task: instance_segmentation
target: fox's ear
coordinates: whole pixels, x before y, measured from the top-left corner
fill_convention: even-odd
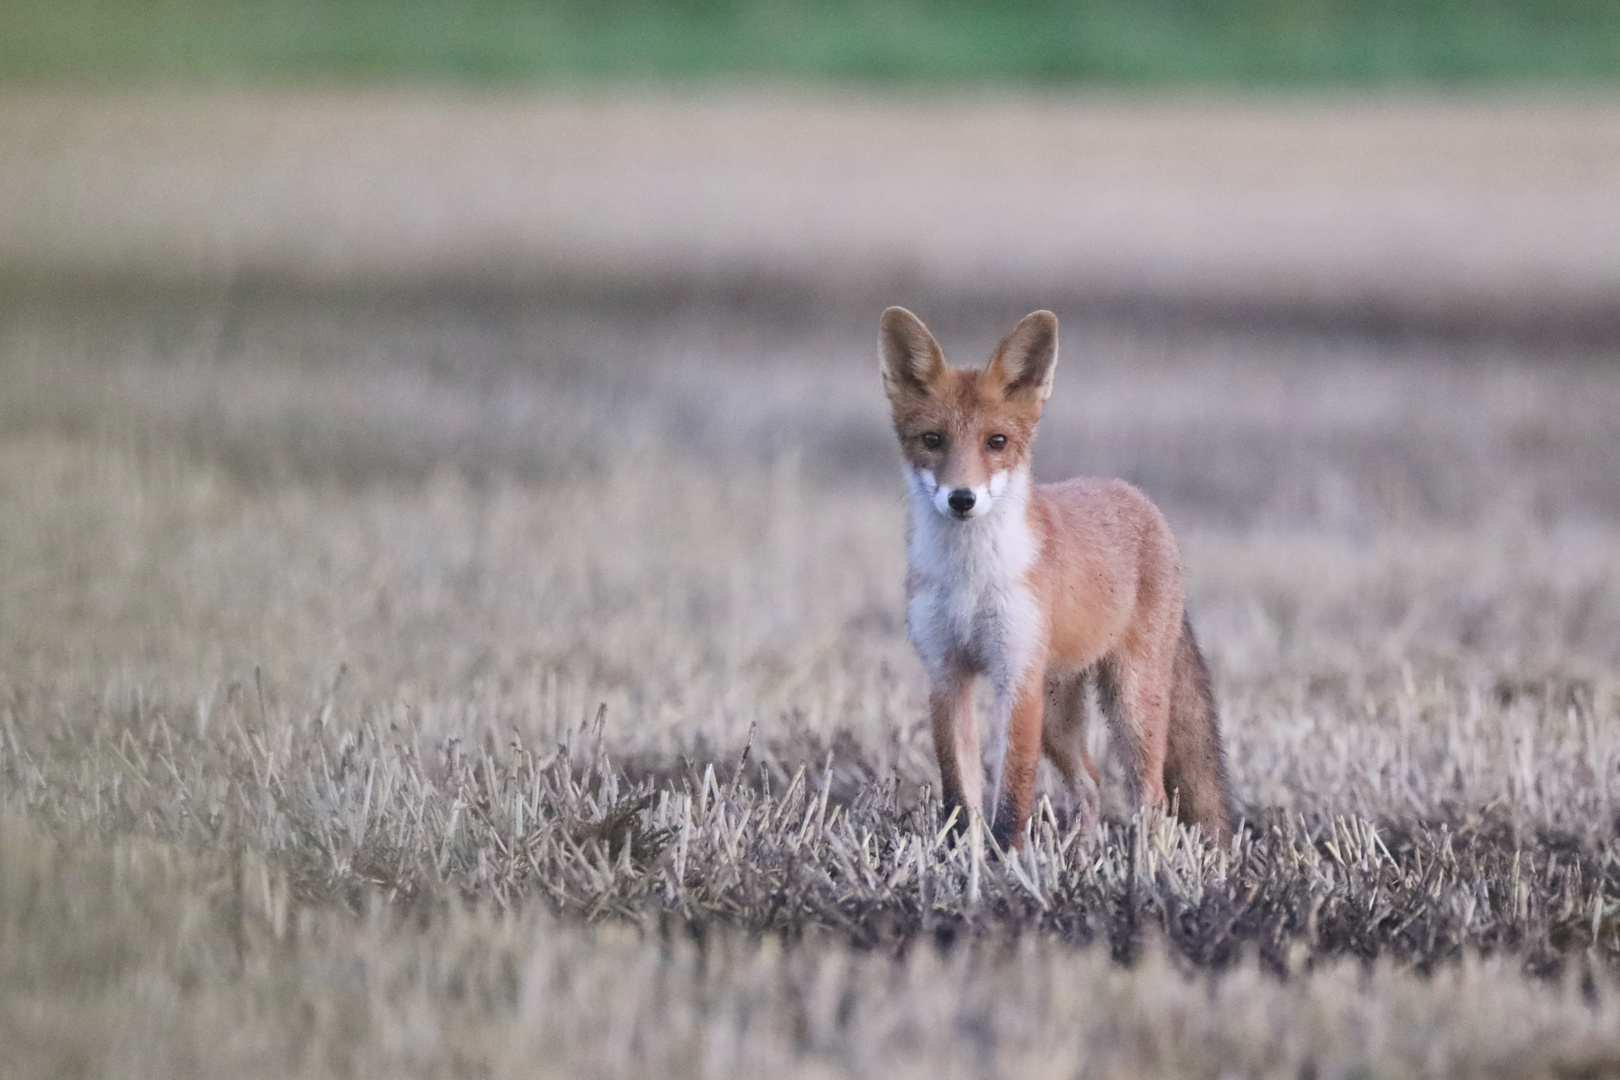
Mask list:
[[[1050,396],[1058,353],[1058,319],[1051,311],[1037,310],[1025,316],[996,348],[985,374],[1001,384],[1007,398],[1030,395],[1043,402]]]
[[[943,353],[935,338],[919,318],[903,307],[890,307],[882,314],[880,336],[882,359],[882,374],[885,391],[891,400],[907,395],[926,394],[944,369]]]

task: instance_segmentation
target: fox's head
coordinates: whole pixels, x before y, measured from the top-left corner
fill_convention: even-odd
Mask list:
[[[881,319],[882,376],[913,491],[929,500],[941,515],[962,521],[990,514],[998,498],[1027,490],[1033,438],[1043,405],[1050,394],[1057,356],[1058,318],[1042,309],[1025,316],[998,346],[983,370],[949,367],[935,338],[916,316],[902,307],[890,307]]]

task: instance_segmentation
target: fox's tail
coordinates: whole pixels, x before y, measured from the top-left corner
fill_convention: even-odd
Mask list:
[[[1231,836],[1231,816],[1228,800],[1226,767],[1209,672],[1185,614],[1174,660],[1167,754],[1165,768],[1165,791],[1177,804],[1182,822],[1201,824],[1206,838],[1222,843]]]

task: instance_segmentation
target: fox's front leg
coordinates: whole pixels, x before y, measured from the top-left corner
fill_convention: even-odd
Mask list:
[[[953,809],[958,810],[955,828],[959,831],[966,830],[972,814],[982,812],[983,776],[978,729],[973,703],[973,677],[969,672],[949,671],[934,681],[930,691],[930,711],[933,737],[941,774],[944,811],[947,818]]]
[[[998,693],[998,707],[1006,709],[1004,744],[996,771],[996,802],[991,822],[993,837],[1005,849],[1022,846],[1026,826],[1032,811],[1037,780],[1045,703],[1044,663],[1037,663],[1021,674],[1008,692]]]

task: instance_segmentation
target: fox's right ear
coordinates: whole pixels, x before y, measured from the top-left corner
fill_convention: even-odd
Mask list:
[[[935,381],[944,369],[943,353],[935,338],[919,318],[904,307],[889,307],[882,315],[880,337],[882,356],[882,373],[885,392],[891,400],[910,395],[927,394]]]

